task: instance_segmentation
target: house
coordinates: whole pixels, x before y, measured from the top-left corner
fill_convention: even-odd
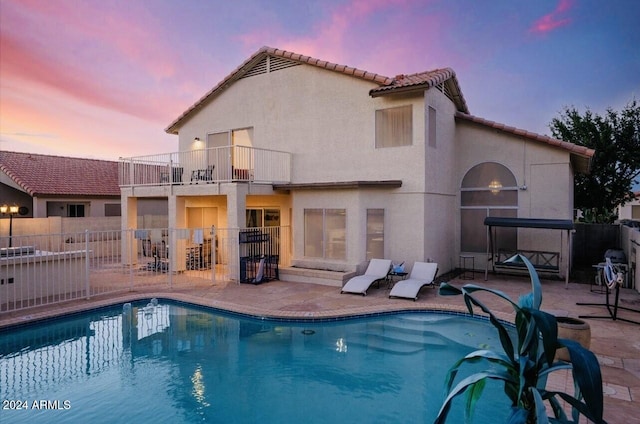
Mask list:
[[[634,198],[628,202],[621,206],[617,207],[618,220],[629,220],[640,221],[640,192],[634,192]]]
[[[42,218],[51,217],[98,217],[121,216],[120,189],[118,182],[118,162],[111,161],[7,151],[0,151],[0,204],[17,205],[22,209],[16,217]],[[150,202],[145,206],[146,213],[157,213],[163,209]],[[164,209],[166,215],[166,205]]]
[[[165,132],[178,135],[179,152],[121,159],[122,228],[135,228],[135,212],[138,200],[150,196],[165,196],[169,202],[169,226],[175,228],[209,226],[228,229],[274,225],[291,228],[291,265],[296,268],[352,272],[367,259],[381,257],[408,263],[431,260],[438,262],[441,273],[458,267],[461,253],[475,257],[475,267],[483,269],[486,261],[487,231],[483,221],[486,216],[505,217],[571,219],[573,208],[573,181],[575,173],[588,172],[593,150],[477,117],[470,113],[454,71],[448,68],[390,77],[266,46],[255,53],[171,123]],[[509,227],[498,231],[503,248],[559,251],[561,260],[567,262],[569,245],[556,234]]]
[[[120,216],[120,191],[118,183],[118,162],[7,151],[0,151],[0,195],[3,203],[16,204],[24,208],[24,217],[41,218],[53,216],[72,217],[91,217]]]

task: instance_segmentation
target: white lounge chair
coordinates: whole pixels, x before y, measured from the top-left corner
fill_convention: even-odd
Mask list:
[[[415,262],[408,279],[399,281],[395,284],[390,292],[389,297],[399,297],[417,300],[420,289],[424,286],[433,284],[438,268],[437,263],[433,263]]]
[[[371,259],[366,271],[365,274],[353,277],[343,286],[341,293],[356,293],[366,296],[366,292],[371,285],[375,282],[386,278],[391,266],[391,260],[381,259]]]

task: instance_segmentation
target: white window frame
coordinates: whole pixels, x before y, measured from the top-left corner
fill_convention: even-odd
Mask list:
[[[411,146],[413,143],[413,105],[410,104],[382,109],[375,110],[375,145],[376,149],[380,148],[399,147]],[[392,118],[396,120],[393,126],[390,121]],[[409,122],[402,122],[406,120]]]
[[[472,170],[481,165],[494,165],[500,167],[500,171],[508,171],[508,177],[513,178],[513,181],[509,181],[510,185],[504,186],[499,178],[492,178],[490,182],[486,185],[468,186],[466,187],[462,186],[460,190],[461,194],[460,219],[460,244],[462,252],[475,253],[482,253],[486,251],[486,240],[471,242],[465,240],[465,234],[463,230],[465,226],[464,217],[462,212],[466,210],[485,210],[485,217],[494,216],[501,211],[515,211],[515,217],[517,217],[519,208],[518,203],[518,190],[515,177],[508,167],[502,164],[495,162],[483,162],[469,169],[463,178],[462,185],[464,185],[464,181],[467,176]],[[469,193],[471,192],[485,192],[497,196],[501,193],[506,192],[515,192],[516,201],[515,205],[482,204],[464,205],[463,193]],[[501,229],[502,232],[508,233],[515,238],[515,243],[517,247],[517,230],[513,229]],[[477,252],[474,250],[464,249],[471,244],[481,245],[484,247]]]
[[[346,209],[336,208],[309,208],[303,210],[304,218],[304,256],[310,258],[337,260],[346,260],[347,256],[346,241],[347,228],[346,227]],[[308,244],[307,211],[321,211],[322,215],[322,224],[320,246],[314,246],[320,252],[320,255],[310,255],[308,249]],[[337,211],[344,215],[344,227],[336,229],[338,232],[342,231],[343,235],[341,243],[340,239],[332,238],[330,233],[332,229],[327,228],[327,222],[328,214],[332,211]],[[340,255],[331,254],[333,251],[344,252]]]

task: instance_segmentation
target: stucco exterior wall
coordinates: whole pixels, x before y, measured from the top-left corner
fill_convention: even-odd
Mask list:
[[[423,219],[421,225],[423,229],[423,240],[421,261],[432,259],[439,264],[440,271],[447,271],[457,266],[457,257],[459,249],[458,223],[459,209],[459,185],[454,171],[457,167],[458,155],[458,148],[455,137],[456,131],[456,124],[453,118],[456,108],[452,101],[436,88],[425,91],[424,119],[425,123],[424,194],[422,199]],[[435,110],[435,131],[430,129],[429,108]],[[436,136],[434,141],[429,138],[434,132]]]
[[[455,110],[453,104],[439,90],[427,96],[437,112],[438,141],[427,154],[425,120],[428,113],[424,95],[369,97],[369,90],[378,86],[356,78],[310,66],[303,65],[239,80],[186,122],[180,129],[180,150],[191,150],[195,136],[205,141],[207,134],[249,127],[253,128],[253,147],[292,152],[292,183],[333,182],[368,180],[402,180],[402,187],[395,189],[293,191],[288,200],[279,198],[283,217],[287,206],[291,208],[295,264],[341,270],[352,270],[366,259],[366,209],[385,209],[385,256],[395,261],[405,261],[409,264],[425,260],[425,248],[435,253],[444,249],[424,231],[426,224],[446,234],[453,232],[452,207],[455,200],[454,182],[449,175],[455,155],[451,139],[455,124],[451,117]],[[332,208],[347,210],[347,258],[343,262],[304,257],[304,210],[311,208],[325,209]],[[375,110],[405,105],[412,105],[413,120],[412,145],[408,146],[375,149]],[[425,191],[439,197],[438,204],[448,209],[440,208],[425,221]],[[266,199],[248,196],[246,207],[264,205]],[[220,225],[225,225],[226,210],[221,207],[218,214]]]
[[[573,219],[573,175],[569,152],[529,140],[505,134],[499,131],[464,122],[458,122],[456,128],[456,141],[459,146],[459,158],[457,172],[458,188],[465,175],[473,166],[485,162],[497,162],[508,168],[515,177],[518,187],[518,218]],[[560,266],[562,270],[569,256],[567,235],[560,231],[546,230],[518,229],[518,250],[560,251],[562,259]],[[458,207],[461,202],[458,196]]]
[[[628,220],[640,220],[640,194],[638,194],[635,199],[629,202],[622,206],[618,206],[618,219],[621,220],[625,219]]]
[[[292,180],[296,183],[338,181],[403,179],[403,190],[414,191],[423,187],[424,127],[424,101],[422,96],[395,98],[371,98],[368,91],[378,85],[345,75],[307,65],[302,65],[239,80],[186,122],[180,130],[179,143],[181,150],[191,150],[195,136],[206,141],[206,134],[249,127],[253,128],[253,147],[292,152]],[[409,104],[413,105],[413,146],[375,149],[375,110]]]
[[[409,265],[416,261],[423,261],[424,237],[423,226],[424,208],[423,195],[418,193],[407,193],[391,190],[330,190],[322,191],[313,190],[297,192],[293,197],[293,215],[294,241],[294,264],[305,267],[316,267],[333,270],[352,271],[366,260],[366,225],[367,209],[384,209],[384,257],[395,262],[405,261]],[[304,209],[344,209],[346,213],[346,260],[335,260],[304,257]]]
[[[194,138],[206,140],[208,134],[246,128],[253,128],[253,147],[291,152],[292,183],[401,180],[403,185],[398,188],[295,190],[283,195],[271,190],[267,184],[262,191],[255,191],[261,184],[251,184],[240,190],[234,184],[215,184],[205,194],[201,187],[181,186],[159,189],[169,191],[169,225],[184,226],[188,218],[183,209],[198,208],[214,208],[218,227],[244,226],[243,208],[272,206],[281,209],[282,224],[292,226],[294,265],[350,271],[366,259],[366,209],[384,209],[385,258],[411,263],[431,259],[438,262],[442,273],[457,267],[460,250],[460,190],[463,177],[472,167],[484,162],[497,162],[508,168],[517,180],[518,217],[571,219],[573,211],[573,176],[568,152],[557,148],[454,118],[457,106],[438,89],[432,88],[419,94],[388,95],[372,98],[368,91],[379,86],[374,83],[309,65],[299,65],[235,81],[182,123],[179,129],[179,150],[184,151],[195,149]],[[304,257],[304,209],[346,209],[346,260],[332,260]],[[375,110],[406,105],[412,105],[413,121],[412,143],[409,147],[375,148]],[[519,230],[519,249],[548,250],[548,244],[557,245],[556,233],[548,235]],[[484,266],[476,259],[476,268]]]
[[[506,135],[496,131],[465,123],[459,122],[456,131],[456,141],[459,145],[459,165],[457,171],[458,188],[464,176],[475,165],[485,162],[497,162],[508,168],[514,176],[519,187],[518,201],[519,209],[518,216],[524,218],[543,218],[572,219],[573,209],[573,175],[568,152],[535,142]]]
[[[121,205],[121,198],[85,198],[63,197],[59,198],[41,197],[34,197],[33,201],[34,217],[39,218],[44,218],[48,216],[59,216],[66,217],[68,214],[68,204],[80,204],[85,205],[84,212],[86,217],[105,217],[105,204],[117,205]]]

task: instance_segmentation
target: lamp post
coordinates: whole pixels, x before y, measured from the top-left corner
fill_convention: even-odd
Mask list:
[[[16,205],[9,206],[5,204],[0,206],[0,211],[3,215],[8,214],[10,219],[9,224],[9,247],[12,247],[12,223],[13,215],[14,215],[19,212],[19,207]]]

